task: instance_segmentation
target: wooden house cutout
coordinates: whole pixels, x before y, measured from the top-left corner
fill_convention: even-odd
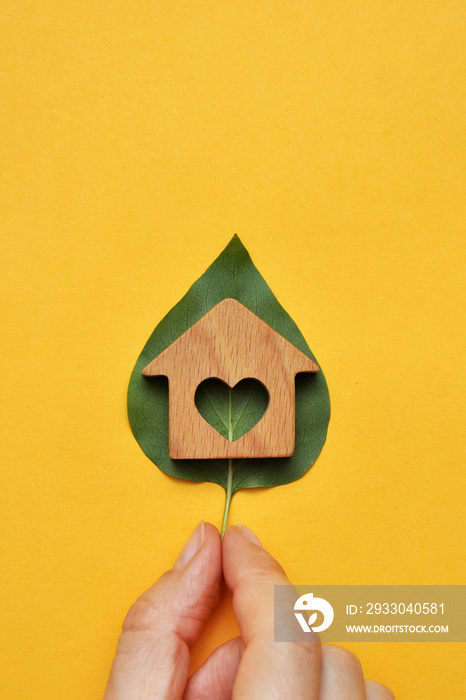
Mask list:
[[[302,372],[318,372],[318,365],[243,305],[234,299],[225,299],[214,307],[142,370],[144,376],[167,376],[169,381],[169,456],[174,459],[286,457],[293,455],[295,444],[295,374]],[[263,416],[250,431],[235,441],[229,441],[213,428],[200,414],[195,404],[195,392],[201,382],[210,377],[218,378],[233,387],[244,378],[256,379],[266,387],[269,395],[269,403]]]

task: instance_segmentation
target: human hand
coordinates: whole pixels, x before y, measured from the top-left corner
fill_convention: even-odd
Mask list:
[[[320,643],[317,635],[312,643],[274,642],[273,599],[274,584],[290,584],[279,563],[263,548],[255,535],[245,526],[229,527],[222,542],[217,529],[211,524],[200,523],[192,534],[173,567],[136,601],[125,619],[105,694],[104,700],[229,700],[345,700],[395,700],[390,690],[377,682],[365,681],[358,658],[341,647]],[[241,632],[241,637],[233,639],[218,647],[188,680],[190,663],[189,646],[195,642],[219,598],[222,575],[222,558],[224,578],[233,595],[234,610]]]

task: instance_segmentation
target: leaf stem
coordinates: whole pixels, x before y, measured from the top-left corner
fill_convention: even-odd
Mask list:
[[[233,470],[232,459],[229,459],[228,462],[227,485],[226,490],[226,494],[224,514],[221,531],[221,538],[223,538],[227,525],[229,511],[232,494]]]
[[[226,491],[225,508],[221,531],[220,535],[222,539],[226,529],[229,511],[232,495],[233,469],[233,461],[230,457],[228,461],[227,484]],[[229,386],[228,420],[228,437],[229,441],[233,441],[233,431],[232,408],[232,390]]]

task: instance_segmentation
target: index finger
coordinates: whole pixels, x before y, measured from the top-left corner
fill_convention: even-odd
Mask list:
[[[195,529],[171,570],[164,573],[152,587],[140,596],[126,617],[103,700],[181,700],[188,679],[190,660],[188,647],[196,641],[219,597],[221,576],[221,550],[219,533],[212,524],[201,522]]]
[[[226,582],[233,594],[233,604],[235,613],[246,647],[236,677],[233,697],[239,697],[243,700],[254,700],[265,697],[269,699],[291,697],[295,700],[318,700],[321,650],[318,635],[314,635],[311,642],[274,642],[274,585],[291,585],[282,567],[262,546],[253,533],[243,526],[233,526],[226,531],[223,541],[223,569]]]

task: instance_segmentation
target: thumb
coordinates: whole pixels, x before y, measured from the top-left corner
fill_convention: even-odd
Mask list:
[[[320,665],[320,642],[318,635],[310,634],[310,642],[274,642],[274,585],[291,585],[282,567],[261,545],[254,533],[244,526],[229,527],[223,538],[223,569],[226,582],[233,594],[233,606],[245,647],[236,677],[233,695],[244,700],[255,700],[259,698],[292,698],[296,700],[315,700],[318,696]]]
[[[104,699],[109,700],[171,700],[181,700],[188,677],[190,661],[188,646],[196,640],[216,603],[220,593],[221,569],[221,545],[218,531],[212,524],[201,522],[195,529],[171,570],[167,572],[132,605],[124,621]]]

